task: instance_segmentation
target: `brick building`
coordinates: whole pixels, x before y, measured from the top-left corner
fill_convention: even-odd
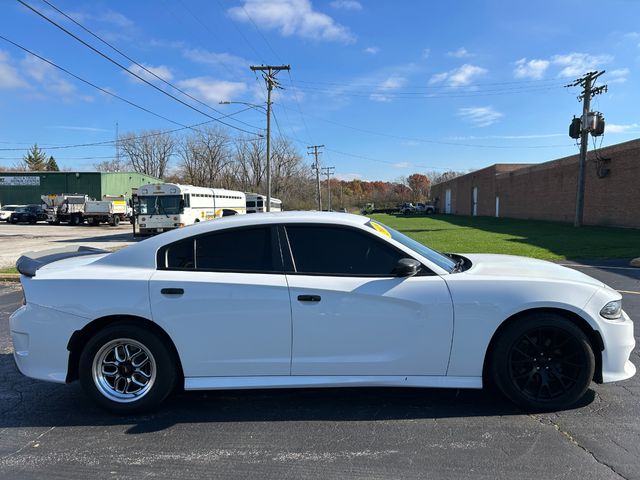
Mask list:
[[[575,155],[539,164],[497,164],[448,181],[433,185],[430,196],[436,201],[440,212],[461,215],[497,216],[505,217],[573,222],[575,213],[578,165],[579,155]],[[589,151],[586,165],[585,186],[584,223],[591,225],[613,225],[640,228],[640,139],[598,149],[598,155]]]

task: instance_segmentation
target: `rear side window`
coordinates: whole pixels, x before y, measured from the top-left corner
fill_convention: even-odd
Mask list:
[[[354,229],[334,227],[321,225],[307,226],[299,226],[293,225],[286,227],[287,234],[295,264],[296,272],[301,273],[331,275],[374,276],[392,276],[397,264],[398,260],[407,256],[394,248],[385,244],[377,238]]]
[[[254,228],[223,231],[188,238],[169,245],[160,251],[158,262],[159,268],[166,269],[241,272],[275,272],[278,268],[281,272],[280,262],[274,262],[274,241],[271,228],[267,227]]]
[[[258,272],[274,270],[272,238],[270,228],[252,228],[218,232],[196,237],[196,269],[211,270],[242,271]]]
[[[165,264],[165,268],[172,269],[192,269],[195,267],[194,254],[194,241],[192,237],[184,240],[174,243],[166,247],[164,258]]]

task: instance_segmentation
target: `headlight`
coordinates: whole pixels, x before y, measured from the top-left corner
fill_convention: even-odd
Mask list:
[[[615,300],[617,301],[612,301],[608,303],[601,309],[600,314],[604,318],[612,320],[619,319],[622,314],[622,304],[621,300]]]

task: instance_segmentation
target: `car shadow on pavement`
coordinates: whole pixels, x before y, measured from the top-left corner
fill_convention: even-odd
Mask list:
[[[125,434],[141,434],[165,430],[179,424],[200,423],[248,422],[325,421],[376,421],[449,418],[455,417],[503,416],[528,414],[492,391],[473,390],[401,388],[352,388],[241,390],[196,392],[178,392],[171,397],[155,412],[144,415],[120,416],[108,413],[91,403],[83,393],[78,382],[62,385],[32,380],[21,375],[17,370],[11,354],[0,354],[0,428],[117,425],[129,426]],[[581,408],[593,402],[596,393],[590,390],[575,408]]]

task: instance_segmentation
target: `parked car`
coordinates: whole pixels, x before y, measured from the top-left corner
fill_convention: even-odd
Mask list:
[[[435,207],[432,205],[427,204],[423,203],[417,203],[416,206],[416,213],[426,215],[434,214],[435,212]]]
[[[124,414],[157,406],[179,385],[188,390],[258,388],[377,386],[480,388],[487,382],[493,384],[522,408],[554,410],[571,406],[585,394],[592,380],[605,383],[628,379],[637,369],[628,359],[635,345],[632,321],[622,309],[621,293],[582,273],[550,262],[516,256],[442,254],[382,224],[365,217],[341,213],[287,212],[271,214],[233,216],[177,229],[114,252],[82,247],[21,256],[17,264],[25,297],[24,304],[9,318],[17,368],[31,378],[66,383],[79,379],[88,396],[103,407]]]
[[[27,223],[34,224],[40,221],[47,220],[47,215],[45,211],[41,206],[37,205],[28,205],[26,206],[20,207],[11,213],[10,220],[11,223]]]
[[[0,208],[0,220],[9,222],[11,218],[11,214],[16,210],[21,207],[25,207],[22,205],[5,205]]]
[[[408,215],[416,213],[416,207],[411,203],[404,203],[400,206],[399,210],[400,214],[404,215]]]

